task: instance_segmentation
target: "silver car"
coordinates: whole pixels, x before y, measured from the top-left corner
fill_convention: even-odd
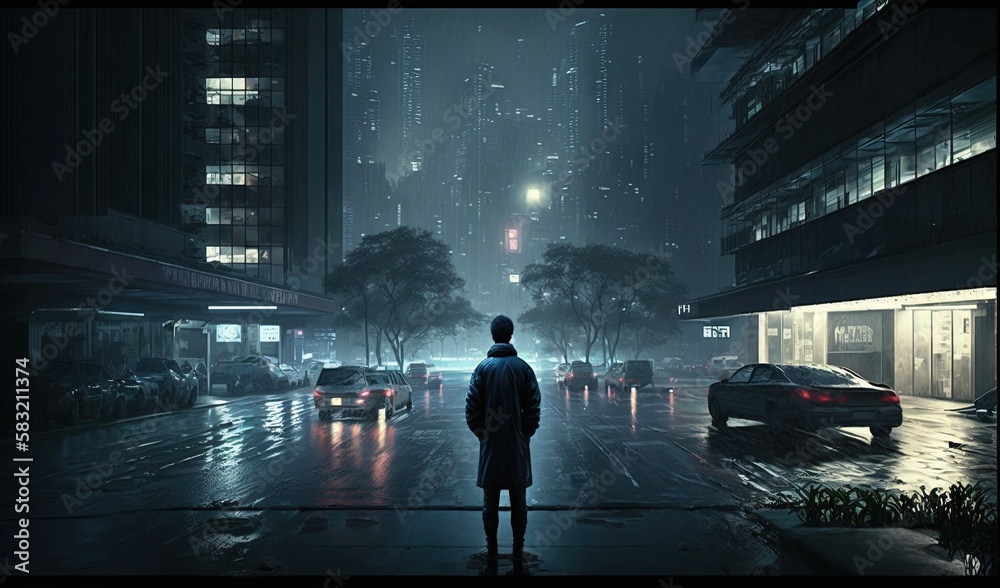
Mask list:
[[[397,371],[372,370],[361,366],[343,366],[335,368],[325,368],[319,373],[313,393],[314,404],[322,421],[331,418],[334,412],[352,413],[377,419],[380,411],[384,410],[387,419],[392,417],[398,409],[405,406],[408,410],[412,408],[412,390],[402,375]]]

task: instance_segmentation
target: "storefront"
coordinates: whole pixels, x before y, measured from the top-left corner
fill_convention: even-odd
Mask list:
[[[825,363],[847,367],[869,379],[891,385],[902,394],[965,401],[971,400],[996,384],[996,288],[975,289],[796,307],[787,310],[759,313],[760,328],[759,349],[760,361],[775,363]]]

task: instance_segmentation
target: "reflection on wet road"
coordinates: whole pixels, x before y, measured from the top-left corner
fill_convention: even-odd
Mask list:
[[[376,420],[348,418],[320,421],[305,388],[278,395],[238,397],[223,405],[53,431],[33,441],[33,516],[93,516],[148,509],[210,508],[220,505],[262,508],[393,508],[401,504],[438,508],[478,508],[481,494],[475,483],[478,443],[464,423],[465,374],[454,373],[441,388],[414,391],[413,410],[399,412],[387,421],[381,412]],[[527,495],[534,508],[590,505],[717,507],[768,495],[806,481],[866,483],[886,487],[912,489],[979,480],[996,480],[996,426],[947,413],[940,402],[903,397],[904,421],[889,445],[873,444],[867,429],[835,429],[776,437],[760,424],[735,420],[723,432],[710,428],[705,399],[707,381],[682,381],[676,389],[562,391],[545,377],[541,426],[531,445],[535,483]]]

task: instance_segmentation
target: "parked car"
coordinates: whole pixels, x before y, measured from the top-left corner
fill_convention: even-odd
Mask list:
[[[318,361],[316,362],[312,362],[307,369],[304,375],[304,385],[309,386],[314,386],[319,375],[323,369],[341,367],[341,362],[326,362]]]
[[[570,365],[569,363],[561,363],[556,367],[554,371],[557,385],[561,386],[565,377],[565,376],[569,369]]]
[[[181,367],[184,374],[188,374],[193,373],[198,381],[198,395],[205,395],[209,393],[208,386],[208,375],[209,371],[207,365],[204,360],[193,358],[178,358],[177,360]]]
[[[286,363],[282,363],[277,367],[284,373],[288,380],[288,385],[291,387],[298,387],[304,385],[305,375],[294,366]]]
[[[278,366],[266,358],[259,356],[234,357],[234,360],[219,362],[212,366],[212,385],[225,385],[228,393],[243,393],[251,390],[274,391],[289,388],[288,377],[280,370]]]
[[[427,386],[430,388],[439,388],[443,383],[443,373],[432,364],[426,364],[428,372],[427,379]]]
[[[386,419],[391,417],[400,406],[405,406],[408,410],[412,408],[412,389],[400,373],[389,371],[378,371],[360,366],[343,366],[335,368],[324,368],[320,373],[313,392],[314,404],[321,420],[329,419],[335,411],[358,413],[376,419],[379,411],[385,409]]]
[[[729,417],[765,422],[778,432],[793,427],[816,429],[839,426],[868,427],[873,436],[887,439],[892,429],[902,424],[902,412],[899,396],[888,385],[870,382],[851,371],[836,366],[821,364],[798,365],[770,364],[749,364],[739,369],[732,376],[710,385],[708,395],[708,407],[714,425],[719,428],[726,426]]]
[[[607,386],[618,389],[629,389],[633,387],[640,388],[647,386],[653,386],[653,368],[651,360],[628,360],[623,362],[616,363],[605,373],[605,382]]]
[[[99,363],[90,361],[52,360],[42,370],[31,377],[31,398],[41,407],[42,420],[52,419],[72,425],[82,419],[108,415],[118,419],[124,416],[127,409],[128,395],[139,392],[135,387],[110,374],[106,368]]]
[[[713,357],[707,362],[704,368],[708,377],[717,378],[728,378],[737,370],[743,367],[744,364],[740,362],[737,356],[733,355],[723,355]]]
[[[137,389],[135,393],[129,396],[126,400],[128,412],[136,412],[141,413],[156,407],[159,402],[160,390],[159,385],[149,379],[140,377],[126,366],[122,366],[121,370],[118,377],[124,381]]]
[[[158,357],[142,358],[137,363],[134,372],[138,377],[148,380],[158,385],[159,391],[159,405],[166,410],[173,407],[188,407],[193,406],[198,394],[198,380],[196,375],[192,373],[185,373],[176,360],[171,358]]]
[[[426,388],[431,386],[430,381],[430,371],[426,363],[420,362],[415,362],[409,364],[405,373],[406,380],[414,386],[418,386]]]
[[[993,422],[996,416],[997,406],[997,387],[994,386],[992,389],[976,397],[972,405],[947,410],[966,415],[975,415],[979,421],[988,423]]]
[[[660,361],[655,370],[666,372],[673,375],[677,375],[687,373],[690,369],[690,364],[678,357],[668,357]]]
[[[591,364],[583,361],[574,361],[567,372],[561,386],[568,390],[581,389],[585,387],[594,390],[598,387],[598,379]]]
[[[993,387],[991,390],[976,398],[974,402],[974,406],[976,410],[977,419],[983,422],[992,422],[996,415],[997,407],[997,387]]]

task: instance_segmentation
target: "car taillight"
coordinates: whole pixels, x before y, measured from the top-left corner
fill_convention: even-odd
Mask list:
[[[887,392],[882,395],[881,400],[884,403],[895,404],[899,404],[900,402],[899,396],[893,392]]]
[[[358,394],[360,395],[358,396],[363,396],[361,397],[367,396],[370,394],[370,390],[364,390]]]
[[[323,396],[323,393],[318,388],[313,390],[313,397],[315,398],[319,398]]]
[[[805,389],[798,389],[795,394],[800,398],[809,402],[813,402],[821,404],[832,404],[834,403],[847,404],[847,396],[844,394],[836,394],[825,391],[812,391]]]

